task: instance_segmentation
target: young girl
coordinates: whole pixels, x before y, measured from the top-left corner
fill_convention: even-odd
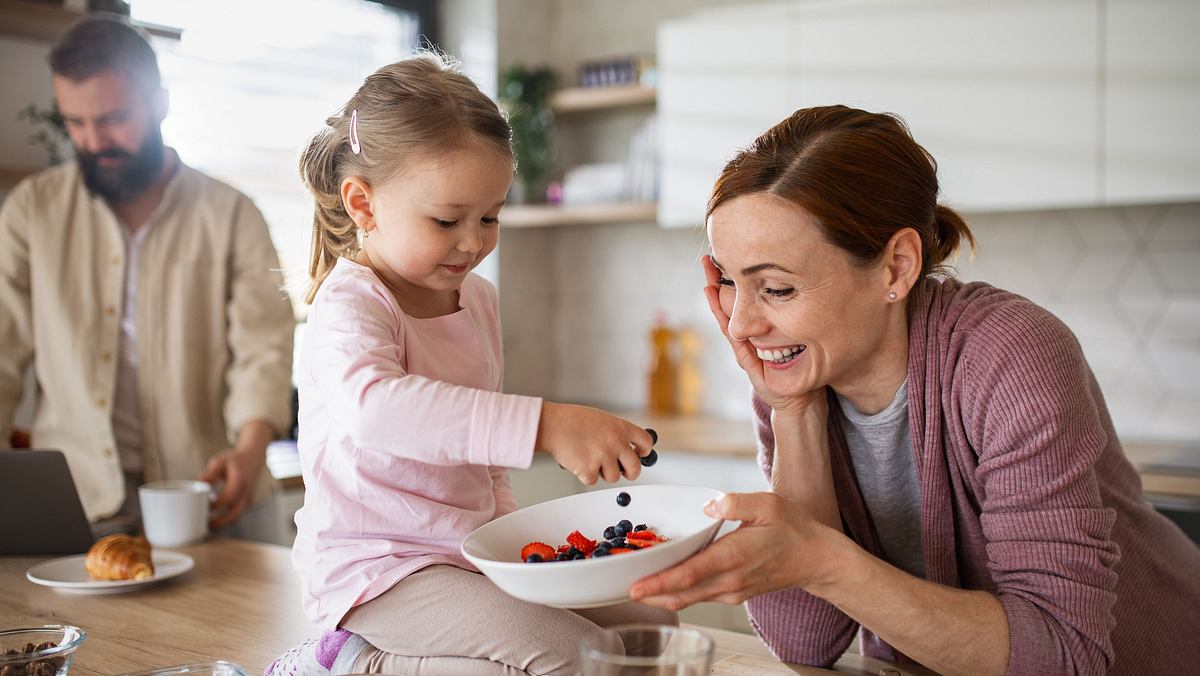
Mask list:
[[[304,610],[326,631],[320,640],[298,644],[268,668],[267,673],[578,674],[578,641],[608,625],[631,622],[677,623],[675,614],[635,604],[573,612],[514,600],[495,586],[461,557],[460,543],[473,529],[516,508],[505,468],[528,468],[535,451],[546,452],[586,484],[636,477],[653,440],[645,430],[600,410],[501,393],[502,353],[496,290],[471,270],[496,248],[500,213],[514,171],[509,126],[492,101],[437,56],[425,54],[379,69],[311,142],[300,160],[303,178],[316,199],[309,316],[299,364],[300,453],[306,490],[292,560],[302,580]]]

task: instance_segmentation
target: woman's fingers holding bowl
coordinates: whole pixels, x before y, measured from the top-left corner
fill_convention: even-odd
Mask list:
[[[675,610],[702,601],[738,603],[751,596],[798,585],[793,575],[798,567],[797,558],[779,554],[788,550],[798,531],[788,519],[792,515],[787,501],[772,493],[730,493],[705,505],[705,513],[711,517],[742,522],[737,530],[716,540],[705,550],[674,567],[636,582],[630,590],[632,599],[646,604]]]
[[[631,598],[639,602],[676,611],[699,602],[714,600],[723,596],[730,598],[737,596],[744,585],[740,582],[754,566],[751,556],[758,556],[763,554],[743,551],[736,543],[736,532],[718,540],[701,552],[682,563],[658,574],[641,579],[634,584],[630,591]]]

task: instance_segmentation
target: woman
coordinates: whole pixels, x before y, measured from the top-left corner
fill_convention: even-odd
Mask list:
[[[865,653],[891,660],[910,659],[940,672],[968,674],[1185,673],[1200,661],[1200,550],[1142,499],[1139,477],[1124,456],[1097,383],[1072,333],[1056,317],[1022,297],[979,283],[964,284],[944,276],[943,263],[963,242],[974,243],[967,225],[950,209],[937,205],[936,164],[896,117],[837,106],[799,110],[726,164],[707,207],[711,255],[704,260],[709,305],[753,386],[761,462],[773,486],[769,494],[732,494],[706,507],[708,514],[742,522],[741,527],[686,563],[634,585],[634,599],[675,610],[699,601],[746,602],[753,626],[779,658],[790,662],[829,665],[846,649],[861,624]]]

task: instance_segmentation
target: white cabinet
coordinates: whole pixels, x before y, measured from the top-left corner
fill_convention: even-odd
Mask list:
[[[798,107],[790,86],[794,25],[791,19],[795,9],[789,4],[730,8],[692,18],[660,24],[658,38],[660,148],[662,153],[658,223],[666,227],[694,226],[703,223],[707,199],[720,170],[733,153]]]
[[[1106,38],[1106,76],[1104,84],[1105,137],[1104,196],[1106,203],[1120,203],[1195,200],[1200,197],[1200,99],[1200,50],[1193,41],[1200,30],[1200,3],[1193,0],[1106,0],[1105,32]]]
[[[1097,130],[1098,92],[1097,5],[1095,0],[1061,0],[1051,3],[1009,3],[974,0],[949,2],[873,0],[801,3],[794,18],[797,28],[793,71],[796,108],[840,103],[868,110],[893,112],[906,119],[916,139],[938,160],[942,201],[963,210],[974,211],[1094,204],[1099,197]]]
[[[659,29],[660,105],[663,140],[663,178],[658,220],[665,226],[700,225],[712,184],[726,160],[768,127],[800,108],[841,103],[864,109],[897,113],[908,122],[916,138],[938,160],[943,202],[967,212],[1021,210],[1200,198],[1200,134],[1193,128],[1200,115],[1200,51],[1189,41],[1200,27],[1200,3],[1190,0],[1063,0],[1050,3],[1001,3],[988,0],[809,0],[720,9],[665,24]]]

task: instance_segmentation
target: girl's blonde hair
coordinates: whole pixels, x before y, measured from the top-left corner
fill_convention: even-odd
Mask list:
[[[428,51],[383,67],[368,77],[355,94],[309,143],[300,159],[300,175],[315,200],[309,286],[306,299],[309,304],[340,256],[354,256],[358,251],[357,227],[342,203],[341,184],[346,177],[357,176],[373,186],[401,173],[414,159],[457,149],[472,142],[481,142],[508,157],[512,158],[511,129],[497,106],[447,58]],[[351,146],[351,119],[356,113],[358,153]]]

